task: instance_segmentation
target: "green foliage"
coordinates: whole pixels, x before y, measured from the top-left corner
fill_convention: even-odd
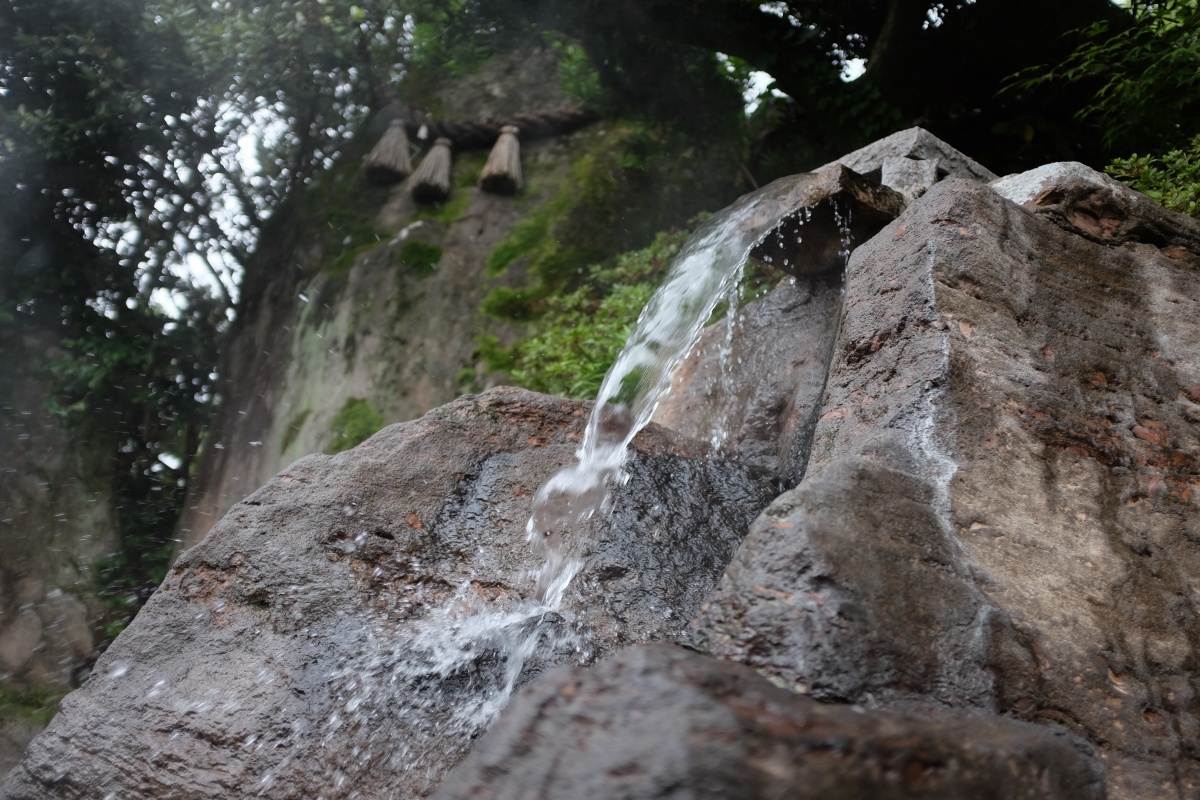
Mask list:
[[[509,348],[500,348],[494,338],[481,339],[479,354],[491,370],[507,370],[514,384],[539,391],[575,398],[594,398],[607,371],[621,350],[639,315],[688,235],[687,230],[674,230],[657,235],[650,247],[618,256],[613,267],[594,266],[587,268],[585,284],[570,293],[543,298],[543,312],[533,325],[530,334]]]
[[[441,247],[413,240],[406,243],[402,246],[399,255],[400,262],[407,268],[416,274],[423,277],[432,274],[444,253]]]
[[[417,218],[437,222],[444,224],[449,224],[461,219],[464,215],[470,199],[469,191],[461,190],[452,193],[449,199],[445,203],[422,204],[418,212]]]
[[[40,725],[47,725],[57,712],[63,693],[59,690],[49,686],[37,685],[21,690],[17,690],[0,685],[0,721],[18,717],[28,719]]]
[[[516,259],[526,255],[536,255],[541,249],[552,250],[556,243],[548,239],[548,235],[555,220],[567,204],[567,197],[563,196],[541,207],[533,214],[517,222],[511,235],[497,246],[489,256],[486,266],[486,275],[499,275]]]
[[[411,40],[407,63],[410,69],[425,73],[430,78],[458,78],[476,72],[493,52],[492,45],[500,32],[495,21],[481,16],[474,0],[429,0],[410,4],[415,15],[411,30]]]
[[[1152,198],[1169,210],[1200,217],[1200,135],[1193,137],[1188,148],[1173,150],[1159,157],[1135,155],[1125,159],[1117,159],[1105,169],[1109,174]]]
[[[606,104],[607,98],[602,88],[598,71],[594,67],[585,49],[579,42],[559,33],[545,33],[545,39],[555,53],[557,59],[559,80],[565,92],[580,103],[598,107]]]
[[[200,4],[184,0],[50,0],[9,4],[0,27],[0,258],[0,335],[27,325],[61,331],[64,355],[54,363],[51,413],[116,447],[96,473],[115,480],[120,544],[98,569],[110,610],[109,636],[116,633],[161,580],[172,547],[171,534],[216,395],[214,384],[219,348],[230,324],[241,271],[274,270],[278,263],[257,262],[254,255],[264,220],[279,213],[346,149],[353,128],[404,59],[406,4],[380,0],[217,0]],[[328,253],[353,251],[375,240],[375,231],[359,223],[362,204],[377,200],[355,175],[339,186],[354,200],[344,221],[330,216]],[[258,140],[254,159],[243,159],[241,141]]]
[[[365,399],[352,397],[347,399],[333,420],[331,428],[332,438],[326,449],[326,454],[335,454],[354,447],[367,439],[383,427],[383,418]]]
[[[1097,87],[1091,100],[1076,115],[1099,123],[1106,146],[1118,152],[1144,147],[1175,147],[1183,145],[1200,127],[1200,4],[1195,0],[1164,0],[1133,3],[1129,27],[1115,31],[1107,21],[1098,21],[1081,31],[1085,41],[1062,63],[1052,69],[1036,67],[1019,74],[1017,83],[1027,88],[1050,82],[1086,83]]]
[[[713,156],[720,144],[705,149],[689,135],[668,128],[629,121],[607,123],[604,134],[589,142],[573,161],[570,174],[554,195],[517,224],[511,236],[494,249],[487,263],[487,274],[496,275],[517,264],[523,267],[528,284],[519,288],[499,287],[484,302],[484,312],[505,320],[522,321],[537,317],[544,309],[543,300],[574,290],[587,281],[587,265],[602,262],[623,249],[641,246],[660,230],[728,199],[725,194],[736,164],[728,157],[728,172],[698,163]]]
[[[96,315],[78,335],[60,340],[65,352],[49,365],[58,393],[46,407],[81,436],[96,435],[115,443],[115,449],[104,464],[113,480],[117,512],[118,548],[98,564],[99,589],[109,608],[110,636],[118,632],[164,578],[173,544],[173,530],[211,408],[217,342],[208,335],[224,321],[224,305],[213,298],[193,294],[190,304],[177,310],[175,319],[153,306],[138,314]]]

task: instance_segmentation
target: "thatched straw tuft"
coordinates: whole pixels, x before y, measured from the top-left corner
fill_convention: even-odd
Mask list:
[[[505,125],[500,130],[500,134],[480,175],[479,186],[485,191],[501,194],[514,194],[522,188],[523,181],[520,160],[520,147],[518,137],[519,129],[512,125]]]
[[[434,143],[411,178],[409,186],[415,200],[419,202],[444,202],[449,198],[451,185],[450,170],[452,140],[440,136]]]
[[[391,184],[400,182],[412,173],[410,146],[402,120],[393,120],[380,140],[372,150],[363,160],[363,171],[367,180],[375,183]]]

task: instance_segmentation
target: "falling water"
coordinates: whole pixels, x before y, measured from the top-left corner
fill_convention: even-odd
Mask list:
[[[718,305],[729,304],[727,340],[731,339],[738,292],[745,264],[752,251],[773,231],[782,237],[781,220],[796,212],[794,179],[784,178],[744,197],[728,208],[709,218],[684,246],[672,264],[665,281],[644,308],[624,348],[605,377],[594,406],[576,462],[557,472],[536,494],[526,536],[547,559],[535,577],[537,597],[551,607],[558,607],[567,586],[583,564],[569,540],[582,523],[609,504],[609,485],[624,480],[622,469],[630,442],[650,420],[661,397],[669,389],[673,374],[696,342]],[[839,227],[846,228],[839,215]]]
[[[298,724],[278,742],[256,741],[247,748],[285,747],[291,759],[301,759],[329,774],[330,798],[349,796],[353,775],[383,768],[402,770],[435,786],[446,763],[454,763],[503,708],[516,687],[540,670],[562,663],[587,663],[593,656],[588,634],[563,606],[564,592],[582,565],[581,523],[607,508],[609,487],[624,480],[623,468],[629,443],[648,422],[676,371],[721,303],[729,304],[728,326],[732,326],[743,266],[753,250],[769,235],[781,238],[774,252],[784,252],[800,238],[796,227],[781,228],[781,219],[796,213],[801,227],[806,217],[795,196],[795,183],[785,178],[745,198],[707,220],[676,257],[664,283],[644,309],[629,340],[603,382],[575,462],[554,475],[537,493],[526,533],[546,561],[534,575],[534,597],[509,597],[502,602],[483,603],[465,586],[448,603],[425,607],[426,618],[403,634],[383,629],[360,629],[352,653],[326,681],[339,702],[338,710],[318,725],[323,735],[314,743],[311,723]],[[323,763],[324,746],[349,739],[355,743],[355,762]],[[275,783],[283,765],[261,776],[261,792],[270,794],[291,791]],[[380,731],[392,731],[394,748],[376,739]]]

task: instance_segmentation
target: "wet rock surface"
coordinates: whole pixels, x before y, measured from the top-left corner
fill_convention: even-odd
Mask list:
[[[841,307],[841,273],[837,270],[823,275],[788,279],[768,295],[738,309],[733,327],[723,323],[710,326],[676,372],[670,390],[660,401],[652,420],[665,427],[712,440],[750,464],[769,470],[791,486],[800,478],[811,441],[810,436],[823,391]]]
[[[163,586],[1,788],[2,798],[407,797],[429,795],[517,684],[529,684],[438,792],[441,798],[592,797],[837,797],[1198,799],[1200,791],[1200,228],[1079,165],[1055,165],[985,185],[991,174],[922,131],[898,134],[846,160],[904,181],[908,209],[853,253],[842,282],[815,268],[745,310],[746,326],[720,359],[728,327],[712,328],[659,411],[671,426],[736,407],[730,461],[653,425],[638,437],[628,470],[560,610],[528,600],[537,560],[523,539],[532,496],[545,479],[575,457],[588,406],[507,389],[459,400],[338,456],[303,458],[230,512],[213,534],[181,559]],[[586,670],[582,666],[631,644],[680,637],[718,659],[674,647],[635,647]],[[767,506],[780,473],[804,479]],[[766,215],[749,223],[751,237],[775,235]],[[867,186],[845,169],[821,180]],[[797,202],[814,202],[806,179],[795,181]]]
[[[711,659],[677,647],[651,645],[632,648],[590,669],[566,668],[552,672],[517,695],[508,711],[436,793],[438,800],[510,800],[536,798],[814,798],[938,798],[1082,800],[1104,798],[1102,768],[1077,741],[1046,728],[1007,719],[931,711],[909,715],[820,703],[777,687],[744,666]]]
[[[870,237],[902,211],[906,201],[899,193],[836,163],[816,172],[781,179],[784,214],[775,225],[751,231],[758,239],[751,256],[777,273],[792,275],[770,294],[738,309],[732,319],[710,326],[674,375],[669,391],[660,399],[653,418],[657,424],[701,438],[779,476],[786,485],[794,485],[803,474],[815,412],[820,400],[839,318],[844,262],[853,248]]]
[[[853,247],[869,238],[903,210],[906,200],[901,194],[840,164],[834,164],[817,171],[780,179],[773,184],[785,189],[778,194],[778,207],[787,212],[781,217],[771,208],[772,216],[764,217],[760,231],[758,219],[748,221],[745,232],[758,238],[758,242],[751,253],[752,257],[794,276],[804,278],[844,268],[845,256]]]
[[[506,696],[506,682],[522,683],[553,663],[584,663],[624,645],[677,635],[716,581],[753,517],[772,495],[770,480],[746,467],[700,457],[668,432],[653,426],[638,437],[613,513],[596,521],[589,561],[559,610],[546,609],[526,599],[537,562],[524,538],[530,500],[541,482],[574,456],[589,406],[511,389],[499,389],[447,405],[414,422],[390,427],[351,452],[301,459],[233,509],[205,541],[183,555],[153,599],[99,661],[88,684],[64,700],[61,712],[0,790],[4,798],[417,797],[431,790]]]
[[[806,478],[762,515],[694,626],[695,641],[714,653],[748,663],[780,681],[831,698],[882,705],[924,695],[950,706],[972,706],[1072,730],[1095,745],[1106,765],[1109,798],[1193,798],[1200,794],[1197,579],[1200,563],[1200,274],[1187,244],[1198,230],[1195,222],[1172,215],[1173,232],[1152,241],[1097,235],[1062,224],[1081,193],[1068,184],[1053,204],[1042,180],[1023,208],[980,183],[949,180],[938,184],[850,258],[840,331]],[[1122,214],[1111,230],[1145,231],[1134,205],[1105,201],[1106,213]]]

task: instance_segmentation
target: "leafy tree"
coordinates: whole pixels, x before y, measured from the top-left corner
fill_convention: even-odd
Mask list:
[[[1168,209],[1200,218],[1200,136],[1195,136],[1186,148],[1172,150],[1159,157],[1134,155],[1128,158],[1114,160],[1106,169],[1113,176],[1147,195]]]
[[[1115,29],[1107,20],[1098,20],[1080,31],[1084,41],[1054,68],[1035,67],[1025,72],[1024,86],[1032,86],[1056,82],[1089,83],[1099,88],[1076,113],[1077,118],[1098,122],[1105,144],[1115,152],[1126,152],[1140,148],[1160,149],[1184,145],[1200,128],[1200,7],[1196,0],[1166,0],[1162,2],[1133,2],[1130,8],[1131,23]]]
[[[770,75],[789,100],[783,108],[774,103],[775,127],[787,129],[774,149],[802,149],[807,167],[901,127],[920,123],[998,170],[1066,154],[1096,158],[1093,132],[1071,116],[1081,102],[1046,90],[996,96],[1008,76],[1025,67],[1064,59],[1080,38],[1069,32],[1098,21],[1116,30],[1129,26],[1129,15],[1106,0],[1059,0],[1051,4],[1032,0],[848,0],[838,3],[804,0],[763,3],[752,0],[582,0],[566,4],[553,0],[479,0],[480,6],[501,17],[554,28],[578,39],[587,49],[607,86],[632,105],[654,109],[663,97],[676,97],[688,108],[708,101],[695,64],[696,54],[724,53]],[[850,59],[865,59],[865,74],[848,84],[840,77]]]
[[[406,17],[392,3],[342,0],[190,3],[185,0],[47,0],[37,3],[15,0],[0,9],[0,266],[0,345],[18,340],[30,325],[57,332],[67,355],[55,363],[52,409],[65,419],[104,420],[117,449],[109,463],[116,486],[122,547],[104,566],[118,604],[137,605],[161,579],[186,481],[214,403],[220,344],[235,315],[243,275],[265,269],[255,259],[257,240],[268,220],[318,172],[330,165],[398,67]]]
[[[1095,22],[1082,31],[1084,41],[1056,67],[1032,67],[1018,76],[1016,84],[1025,87],[1052,84],[1092,84],[1098,87],[1093,97],[1075,113],[1078,118],[1097,122],[1105,143],[1114,152],[1166,152],[1162,156],[1139,155],[1117,158],[1106,168],[1109,173],[1155,199],[1168,209],[1200,217],[1200,96],[1200,4],[1195,0],[1162,0],[1158,2],[1135,2],[1128,3],[1132,25],[1114,30],[1106,21]]]

